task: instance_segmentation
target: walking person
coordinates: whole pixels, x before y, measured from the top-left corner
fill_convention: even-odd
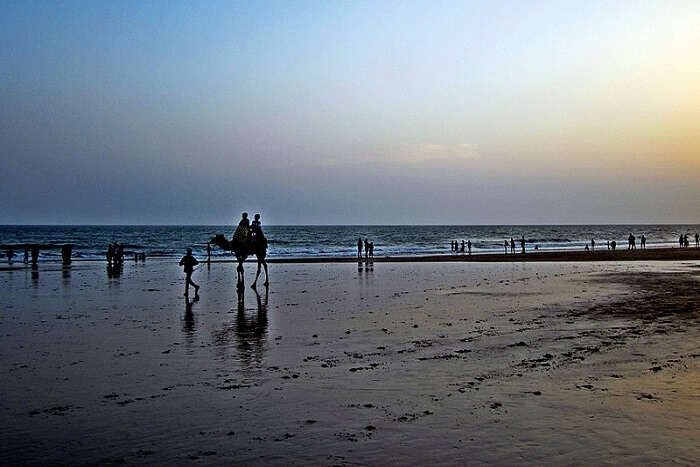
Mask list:
[[[191,276],[194,270],[194,266],[200,263],[192,256],[192,252],[191,248],[187,248],[187,252],[185,256],[180,260],[179,265],[184,267],[184,271],[186,275],[185,288],[184,296],[188,297],[189,293],[189,286],[190,284],[194,287],[195,291],[195,296],[197,297],[200,286],[196,284],[192,281]]]

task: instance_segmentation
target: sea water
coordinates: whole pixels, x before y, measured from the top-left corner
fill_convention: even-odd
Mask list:
[[[526,238],[527,250],[581,250],[594,238],[598,248],[606,249],[606,242],[615,240],[620,247],[626,247],[627,236],[632,233],[639,239],[643,233],[647,237],[647,247],[678,245],[678,236],[688,234],[692,244],[696,232],[700,231],[700,224],[678,225],[663,224],[659,225],[558,225],[442,226],[438,225],[362,226],[264,226],[264,231],[269,243],[268,256],[282,258],[344,257],[356,255],[358,237],[374,242],[374,256],[410,256],[451,254],[450,241],[471,240],[473,254],[503,252],[503,240]],[[60,244],[73,243],[73,259],[104,259],[108,244],[117,241],[124,246],[127,255],[142,251],[149,257],[180,258],[188,247],[192,248],[195,256],[200,258],[206,255],[206,244],[215,234],[225,234],[228,239],[232,237],[235,226],[0,226],[0,245],[4,246],[0,253],[4,257],[8,245],[31,243],[55,245],[55,248],[41,249],[40,261],[60,260]],[[212,245],[212,257],[231,256]],[[24,252],[15,250],[15,261],[21,260]]]

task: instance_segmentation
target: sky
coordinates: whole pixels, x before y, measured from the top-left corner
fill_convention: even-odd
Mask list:
[[[0,224],[232,224],[245,212],[261,212],[265,224],[491,224],[700,223],[700,2],[696,1],[351,1],[245,1],[5,1],[0,9]]]

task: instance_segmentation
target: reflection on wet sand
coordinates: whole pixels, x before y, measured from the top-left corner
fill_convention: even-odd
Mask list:
[[[240,287],[237,291],[237,310],[235,322],[224,324],[220,329],[213,331],[213,339],[220,356],[225,357],[228,349],[235,344],[238,352],[238,358],[243,369],[259,369],[263,364],[268,326],[267,310],[268,298],[268,288],[265,286],[265,294],[262,298],[257,290],[253,289],[256,297],[257,309],[255,315],[246,311],[245,304],[245,290]]]
[[[199,302],[199,298],[200,297],[196,296],[190,301],[188,297],[184,297],[185,303],[185,312],[184,316],[182,329],[186,339],[190,341],[193,339],[195,331],[195,323],[194,316],[192,308],[194,303]]]
[[[64,265],[62,268],[62,273],[63,285],[67,287],[68,286],[70,286],[71,274],[71,266],[69,265]]]

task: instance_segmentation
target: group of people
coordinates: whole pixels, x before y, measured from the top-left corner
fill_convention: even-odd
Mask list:
[[[251,223],[246,212],[244,212],[234,233],[232,242],[243,244],[259,242],[266,242],[262,228],[261,217],[259,213],[254,215],[254,219]],[[185,257],[184,255],[178,264],[182,266],[186,276],[184,296],[188,298],[190,285],[194,287],[195,293],[195,298],[198,298],[198,293],[201,286],[192,281],[192,275],[199,262],[193,255],[191,248],[187,248]],[[211,242],[208,242],[206,247],[207,257],[207,263],[210,263],[211,253]],[[267,266],[265,263],[265,269],[267,272]]]
[[[369,242],[367,238],[364,239],[364,243],[361,238],[362,237],[358,237],[357,246],[357,257],[361,262],[363,250],[363,244],[364,246],[364,250],[365,260],[373,259],[374,246],[374,242]]]
[[[504,239],[504,250],[505,254],[508,254],[508,249],[510,246],[510,253],[515,254],[516,244],[515,240],[511,236],[510,241]],[[518,240],[521,246],[521,253],[524,254],[526,250],[525,251],[525,247],[526,241],[524,235]],[[538,246],[535,246],[535,249],[538,249]]]
[[[113,265],[123,265],[124,259],[124,250],[122,245],[115,241],[113,244],[109,244],[106,254],[106,257],[109,268]]]
[[[30,264],[30,252],[31,254],[31,264],[35,266],[38,262],[40,246],[36,244],[24,245],[24,249],[23,264]],[[72,245],[66,244],[61,247],[63,264],[70,264],[71,262]],[[6,252],[7,261],[9,265],[12,265],[15,252],[13,248],[9,248]]]
[[[472,244],[471,240],[467,240],[466,243],[463,239],[461,242],[461,249],[460,247],[460,243],[457,241],[452,241],[451,244],[451,250],[452,252],[456,252],[465,253],[465,250],[469,254],[471,254],[472,250]]]
[[[244,243],[250,240],[253,241],[264,238],[264,235],[262,231],[262,225],[260,219],[261,218],[260,214],[255,214],[252,224],[248,218],[248,213],[244,212],[236,230],[233,239],[234,242]]]
[[[679,236],[679,244],[681,248],[688,248],[690,243],[689,241],[688,234],[684,234]],[[694,237],[695,239],[695,244],[696,248],[700,248],[700,235],[696,232]]]

